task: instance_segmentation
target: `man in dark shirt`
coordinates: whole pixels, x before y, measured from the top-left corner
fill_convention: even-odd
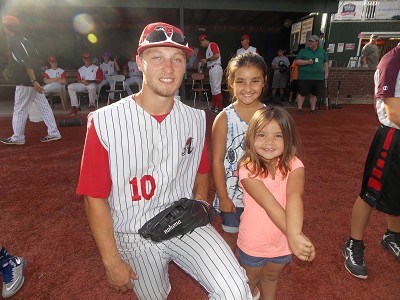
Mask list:
[[[2,21],[5,33],[9,40],[9,45],[11,52],[11,61],[9,65],[13,72],[15,78],[16,84],[14,108],[12,121],[12,125],[14,134],[8,138],[0,138],[0,142],[7,145],[21,145],[25,144],[25,128],[28,117],[29,109],[32,103],[35,102],[48,129],[48,135],[40,139],[41,142],[47,142],[61,139],[60,131],[58,131],[54,116],[50,106],[44,94],[44,90],[38,80],[42,79],[38,57],[38,53],[33,43],[21,35],[21,25],[19,20],[13,16],[3,16]]]

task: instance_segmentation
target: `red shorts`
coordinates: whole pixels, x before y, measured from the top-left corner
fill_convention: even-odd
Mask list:
[[[400,130],[381,125],[377,131],[371,145],[365,165],[362,187],[360,196],[366,203],[380,211],[390,215],[400,215]]]

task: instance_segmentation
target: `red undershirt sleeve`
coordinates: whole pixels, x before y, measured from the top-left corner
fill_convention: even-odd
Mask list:
[[[79,181],[76,193],[80,195],[87,195],[96,198],[106,198],[109,196],[111,189],[111,181],[109,165],[108,153],[100,141],[97,134],[92,120],[91,120],[88,127],[86,137],[82,158]]]

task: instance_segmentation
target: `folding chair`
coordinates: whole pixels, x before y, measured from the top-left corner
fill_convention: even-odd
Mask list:
[[[210,108],[208,97],[208,93],[209,89],[208,88],[204,88],[203,84],[204,74],[202,73],[193,73],[191,77],[192,77],[192,91],[194,95],[193,103],[193,107],[195,107],[195,102],[198,94],[202,95],[201,94],[205,95],[207,103],[208,108]]]
[[[51,93],[48,95],[48,99],[50,103],[52,108],[54,108],[54,97],[58,97],[60,98],[63,109],[65,112],[67,109],[67,104],[66,89],[66,85],[64,84],[62,84],[62,89],[60,93]]]
[[[107,105],[109,105],[110,101],[110,93],[114,93],[114,98],[115,96],[115,94],[119,94],[119,98],[122,99],[122,94],[125,93],[126,93],[125,86],[125,76],[123,75],[112,75],[111,77],[113,81],[113,87],[109,87],[111,88],[108,90],[107,89],[108,94]],[[120,88],[117,89],[116,86],[122,84],[122,89]]]

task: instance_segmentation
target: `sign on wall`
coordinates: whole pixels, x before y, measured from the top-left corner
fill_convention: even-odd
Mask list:
[[[301,23],[301,29],[300,40],[300,44],[306,44],[306,43],[308,39],[312,34],[313,22],[314,18],[308,18],[310,19],[303,20]]]
[[[364,1],[340,1],[339,4],[338,9],[338,13],[334,15],[334,19],[337,20],[354,20],[361,19],[364,5]]]
[[[297,23],[292,24],[291,33],[290,48],[292,54],[293,52],[294,51],[298,51],[300,40],[301,22],[297,22]]]

